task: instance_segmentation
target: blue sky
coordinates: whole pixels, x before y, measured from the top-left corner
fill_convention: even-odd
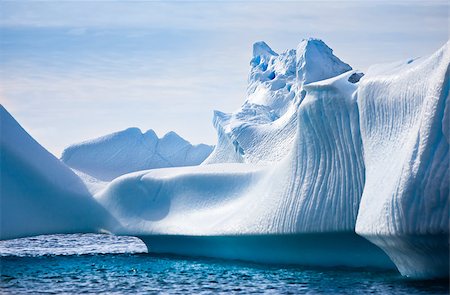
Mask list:
[[[133,126],[139,127],[143,130],[153,129],[161,136],[172,129],[193,143],[215,143],[216,134],[211,122],[213,109],[230,112],[238,108],[245,99],[246,83],[252,44],[263,39],[277,52],[297,47],[302,38],[315,37],[323,39],[341,59],[363,72],[371,65],[430,54],[448,41],[449,5],[447,1],[242,1],[95,1],[0,1],[0,101],[26,129],[43,145],[57,155],[69,144]]]

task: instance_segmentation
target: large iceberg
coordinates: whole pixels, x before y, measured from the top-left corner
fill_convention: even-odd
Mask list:
[[[143,133],[137,128],[128,128],[128,129],[69,146],[63,151],[61,159],[68,166],[102,181],[110,181],[121,175],[132,172],[157,168],[199,165],[212,153],[213,147],[206,144],[192,145],[174,132],[169,132],[160,139],[152,129]]]
[[[246,102],[233,114],[215,112],[213,121],[218,133],[218,143],[209,157],[199,166],[153,169],[123,175],[115,179],[88,201],[85,208],[97,208],[97,201],[108,213],[90,223],[92,229],[105,228],[114,233],[139,236],[152,252],[215,257],[275,263],[293,263],[315,265],[371,266],[389,268],[396,266],[403,275],[416,278],[449,277],[449,101],[449,77],[450,47],[448,43],[431,56],[388,65],[373,66],[365,76],[335,57],[329,47],[317,39],[302,40],[297,49],[278,54],[262,41],[254,44]],[[28,170],[34,159],[15,156],[27,165],[17,168]],[[17,184],[25,180],[11,174],[9,181]],[[55,196],[44,201],[50,203],[65,197]],[[15,216],[23,216],[18,206],[14,210]],[[103,148],[96,148],[94,155],[101,155]],[[19,139],[11,137],[5,141],[13,143]],[[34,198],[30,190],[23,198]],[[10,143],[6,151],[15,150]],[[35,200],[31,208],[40,204]]]

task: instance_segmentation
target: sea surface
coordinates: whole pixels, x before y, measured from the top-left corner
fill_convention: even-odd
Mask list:
[[[54,235],[4,241],[0,242],[0,267],[1,273],[0,294],[34,294],[45,293],[58,294],[62,293],[75,294],[85,293],[98,294],[102,293],[113,294],[131,293],[136,294],[260,294],[389,294],[449,294],[448,281],[414,281],[403,278],[396,271],[383,271],[372,269],[319,268],[256,264],[212,259],[154,255],[148,253],[144,244],[138,238],[90,234],[75,234],[73,235]]]

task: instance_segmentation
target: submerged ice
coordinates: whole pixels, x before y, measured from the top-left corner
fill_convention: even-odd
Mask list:
[[[114,233],[140,236],[147,244],[150,251],[282,263],[390,267],[392,261],[403,275],[419,278],[448,277],[449,189],[449,73],[450,51],[448,43],[429,57],[387,65],[374,66],[364,75],[339,59],[323,41],[315,39],[302,40],[297,49],[278,54],[263,42],[254,43],[246,100],[239,110],[231,114],[215,111],[213,122],[218,134],[218,142],[213,151],[201,165],[197,166],[145,170],[150,160],[165,153],[186,159],[185,150],[179,148],[178,140],[173,140],[156,154],[153,149],[142,149],[142,143],[152,135],[132,129],[91,142],[73,146],[64,153],[63,160],[74,168],[107,181],[113,180],[92,197],[80,186],[86,204],[75,203],[78,199],[64,196],[66,191],[55,189],[42,201],[50,203],[63,201],[62,208],[90,209],[83,214],[92,218],[92,210],[107,209],[87,226],[52,228],[63,232],[88,231],[100,228]],[[30,200],[32,209],[39,201],[31,189],[17,194],[12,185],[2,187],[2,206],[18,197]],[[34,234],[25,230],[13,234],[13,227],[8,225],[24,212],[21,207],[9,205],[12,213],[3,221],[2,238]],[[16,162],[2,161],[2,172],[6,169],[28,170],[33,159],[15,155]],[[20,139],[5,137],[2,141],[2,154],[15,152],[13,144]],[[60,163],[58,167],[76,181],[81,182],[67,167]],[[11,175],[6,184],[25,182],[24,178]],[[2,111],[2,128],[12,128],[13,124],[3,124],[9,117],[6,111]],[[121,151],[116,157],[111,148],[118,145]],[[47,171],[35,171],[45,179]],[[205,159],[208,154],[205,149],[200,153]],[[30,137],[23,131],[18,137]]]

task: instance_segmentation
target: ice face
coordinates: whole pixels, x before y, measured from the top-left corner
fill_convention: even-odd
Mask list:
[[[387,65],[373,67],[361,81],[358,91],[358,99],[366,172],[366,181],[357,220],[356,231],[384,249],[396,263],[402,274],[415,277],[431,277],[448,275],[449,250],[448,245],[449,221],[449,125],[449,75],[450,47],[448,43],[430,57]]]

